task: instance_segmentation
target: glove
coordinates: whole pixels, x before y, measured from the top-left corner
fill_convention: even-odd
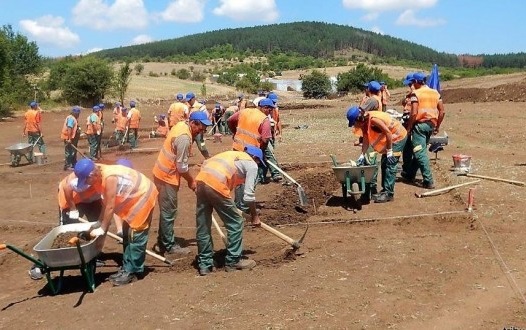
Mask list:
[[[361,154],[357,160],[356,161],[356,166],[362,166],[366,164],[366,160],[364,154]]]
[[[79,211],[77,210],[70,210],[69,212],[69,216],[70,220],[78,220],[79,218]]]
[[[393,153],[392,149],[387,149],[387,154],[386,152],[387,159],[387,163],[390,165],[394,165],[398,163],[398,159],[393,155]]]
[[[90,231],[90,236],[93,237],[103,236],[105,233],[105,231],[100,227],[95,229],[94,229]]]

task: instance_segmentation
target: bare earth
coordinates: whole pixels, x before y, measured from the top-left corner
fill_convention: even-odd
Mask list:
[[[50,295],[45,280],[33,281],[26,274],[32,263],[9,250],[0,251],[0,328],[10,329],[105,328],[172,329],[202,328],[271,329],[296,328],[405,329],[501,329],[507,326],[526,327],[526,274],[525,213],[526,187],[484,180],[475,186],[475,211],[466,213],[468,186],[434,197],[416,198],[415,193],[424,192],[418,184],[396,183],[396,201],[384,204],[370,204],[352,212],[343,202],[341,188],[332,171],[329,154],[334,154],[340,162],[356,158],[359,153],[344,116],[345,109],[358,100],[358,94],[337,100],[304,101],[296,94],[283,93],[282,118],[287,125],[283,141],[277,147],[276,153],[285,170],[305,188],[309,201],[307,208],[298,208],[298,196],[294,187],[274,183],[258,186],[257,197],[262,207],[262,219],[297,240],[310,224],[302,249],[306,253],[296,259],[286,258],[287,244],[263,230],[246,227],[244,234],[245,254],[259,262],[254,271],[227,273],[220,268],[209,276],[199,277],[192,264],[197,250],[195,243],[195,196],[186,186],[181,187],[176,234],[185,240],[194,253],[171,268],[147,256],[147,274],[143,279],[125,287],[115,288],[105,279],[119,267],[121,246],[107,237],[103,257],[107,265],[97,269],[95,293],[85,293],[82,279],[78,270],[67,271],[63,291],[57,296]],[[526,74],[462,80],[443,84],[447,115],[443,127],[449,136],[449,143],[433,166],[437,188],[473,180],[452,173],[452,155],[462,153],[472,156],[472,171],[477,174],[525,181],[526,151],[525,147],[526,100],[524,95]],[[67,113],[45,113],[45,139],[48,146],[50,163],[43,165],[0,166],[2,208],[0,212],[0,243],[12,244],[31,254],[33,246],[57,223],[56,188],[66,173],[62,171],[63,146],[57,135]],[[168,103],[150,104],[141,104],[144,122],[140,148],[158,148],[162,141],[146,138],[155,114],[167,111]],[[130,158],[137,169],[150,176],[157,153],[120,153],[104,149],[104,162],[111,162],[122,156]],[[0,124],[0,145],[6,147],[21,141],[21,118]],[[226,136],[221,143],[206,142],[212,153],[231,149],[231,140]],[[402,110],[398,103],[405,90],[393,90],[392,108]],[[159,218],[156,210],[148,247],[155,241]],[[198,154],[190,160],[196,173],[203,158]],[[224,249],[221,240],[214,232],[217,251]],[[0,162],[9,163],[9,152],[5,150]],[[87,153],[87,143],[82,139],[79,147]]]

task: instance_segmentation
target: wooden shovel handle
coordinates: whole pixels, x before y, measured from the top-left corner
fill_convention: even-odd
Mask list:
[[[289,244],[292,246],[298,245],[297,244],[297,242],[293,239],[270,226],[262,222],[260,222],[262,228],[267,231],[271,233]]]
[[[224,243],[225,247],[229,246],[228,245],[228,240],[226,236],[223,232],[217,221],[213,215],[212,216],[212,223],[219,234],[221,238]]]
[[[0,244],[0,250],[3,250],[7,248],[7,245],[5,244]]]
[[[506,179],[494,177],[479,175],[467,173],[466,176],[471,177],[484,179],[493,181],[504,182],[521,186],[526,186],[526,183],[524,182]]]

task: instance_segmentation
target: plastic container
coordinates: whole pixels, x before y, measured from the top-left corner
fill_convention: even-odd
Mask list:
[[[39,165],[43,165],[44,163],[43,153],[38,152],[34,152],[33,155],[34,160],[35,164]]]
[[[462,154],[457,154],[452,156],[453,157],[454,169],[458,171],[460,171],[469,172],[471,168],[471,156]]]

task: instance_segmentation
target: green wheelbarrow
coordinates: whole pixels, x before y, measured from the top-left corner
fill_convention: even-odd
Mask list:
[[[371,182],[377,166],[375,165],[356,166],[349,163],[338,164],[333,156],[331,155],[334,165],[332,168],[337,179],[341,184],[344,201],[347,205],[348,200],[348,196],[351,196],[357,203],[366,192],[367,185]]]
[[[71,232],[81,232],[88,231],[93,223],[76,223],[74,224],[61,225],[54,228],[38,243],[34,246],[33,250],[38,256],[38,258],[28,254],[16,247],[8,244],[0,244],[0,250],[9,249],[34,263],[45,274],[50,291],[54,295],[61,291],[64,272],[66,270],[79,269],[85,281],[87,290],[94,293],[95,285],[96,257],[102,250],[104,244],[105,236],[100,236],[82,245],[78,239],[72,239],[72,247],[58,248],[51,248],[55,240],[60,234]],[[52,278],[52,272],[59,272],[58,277]]]

